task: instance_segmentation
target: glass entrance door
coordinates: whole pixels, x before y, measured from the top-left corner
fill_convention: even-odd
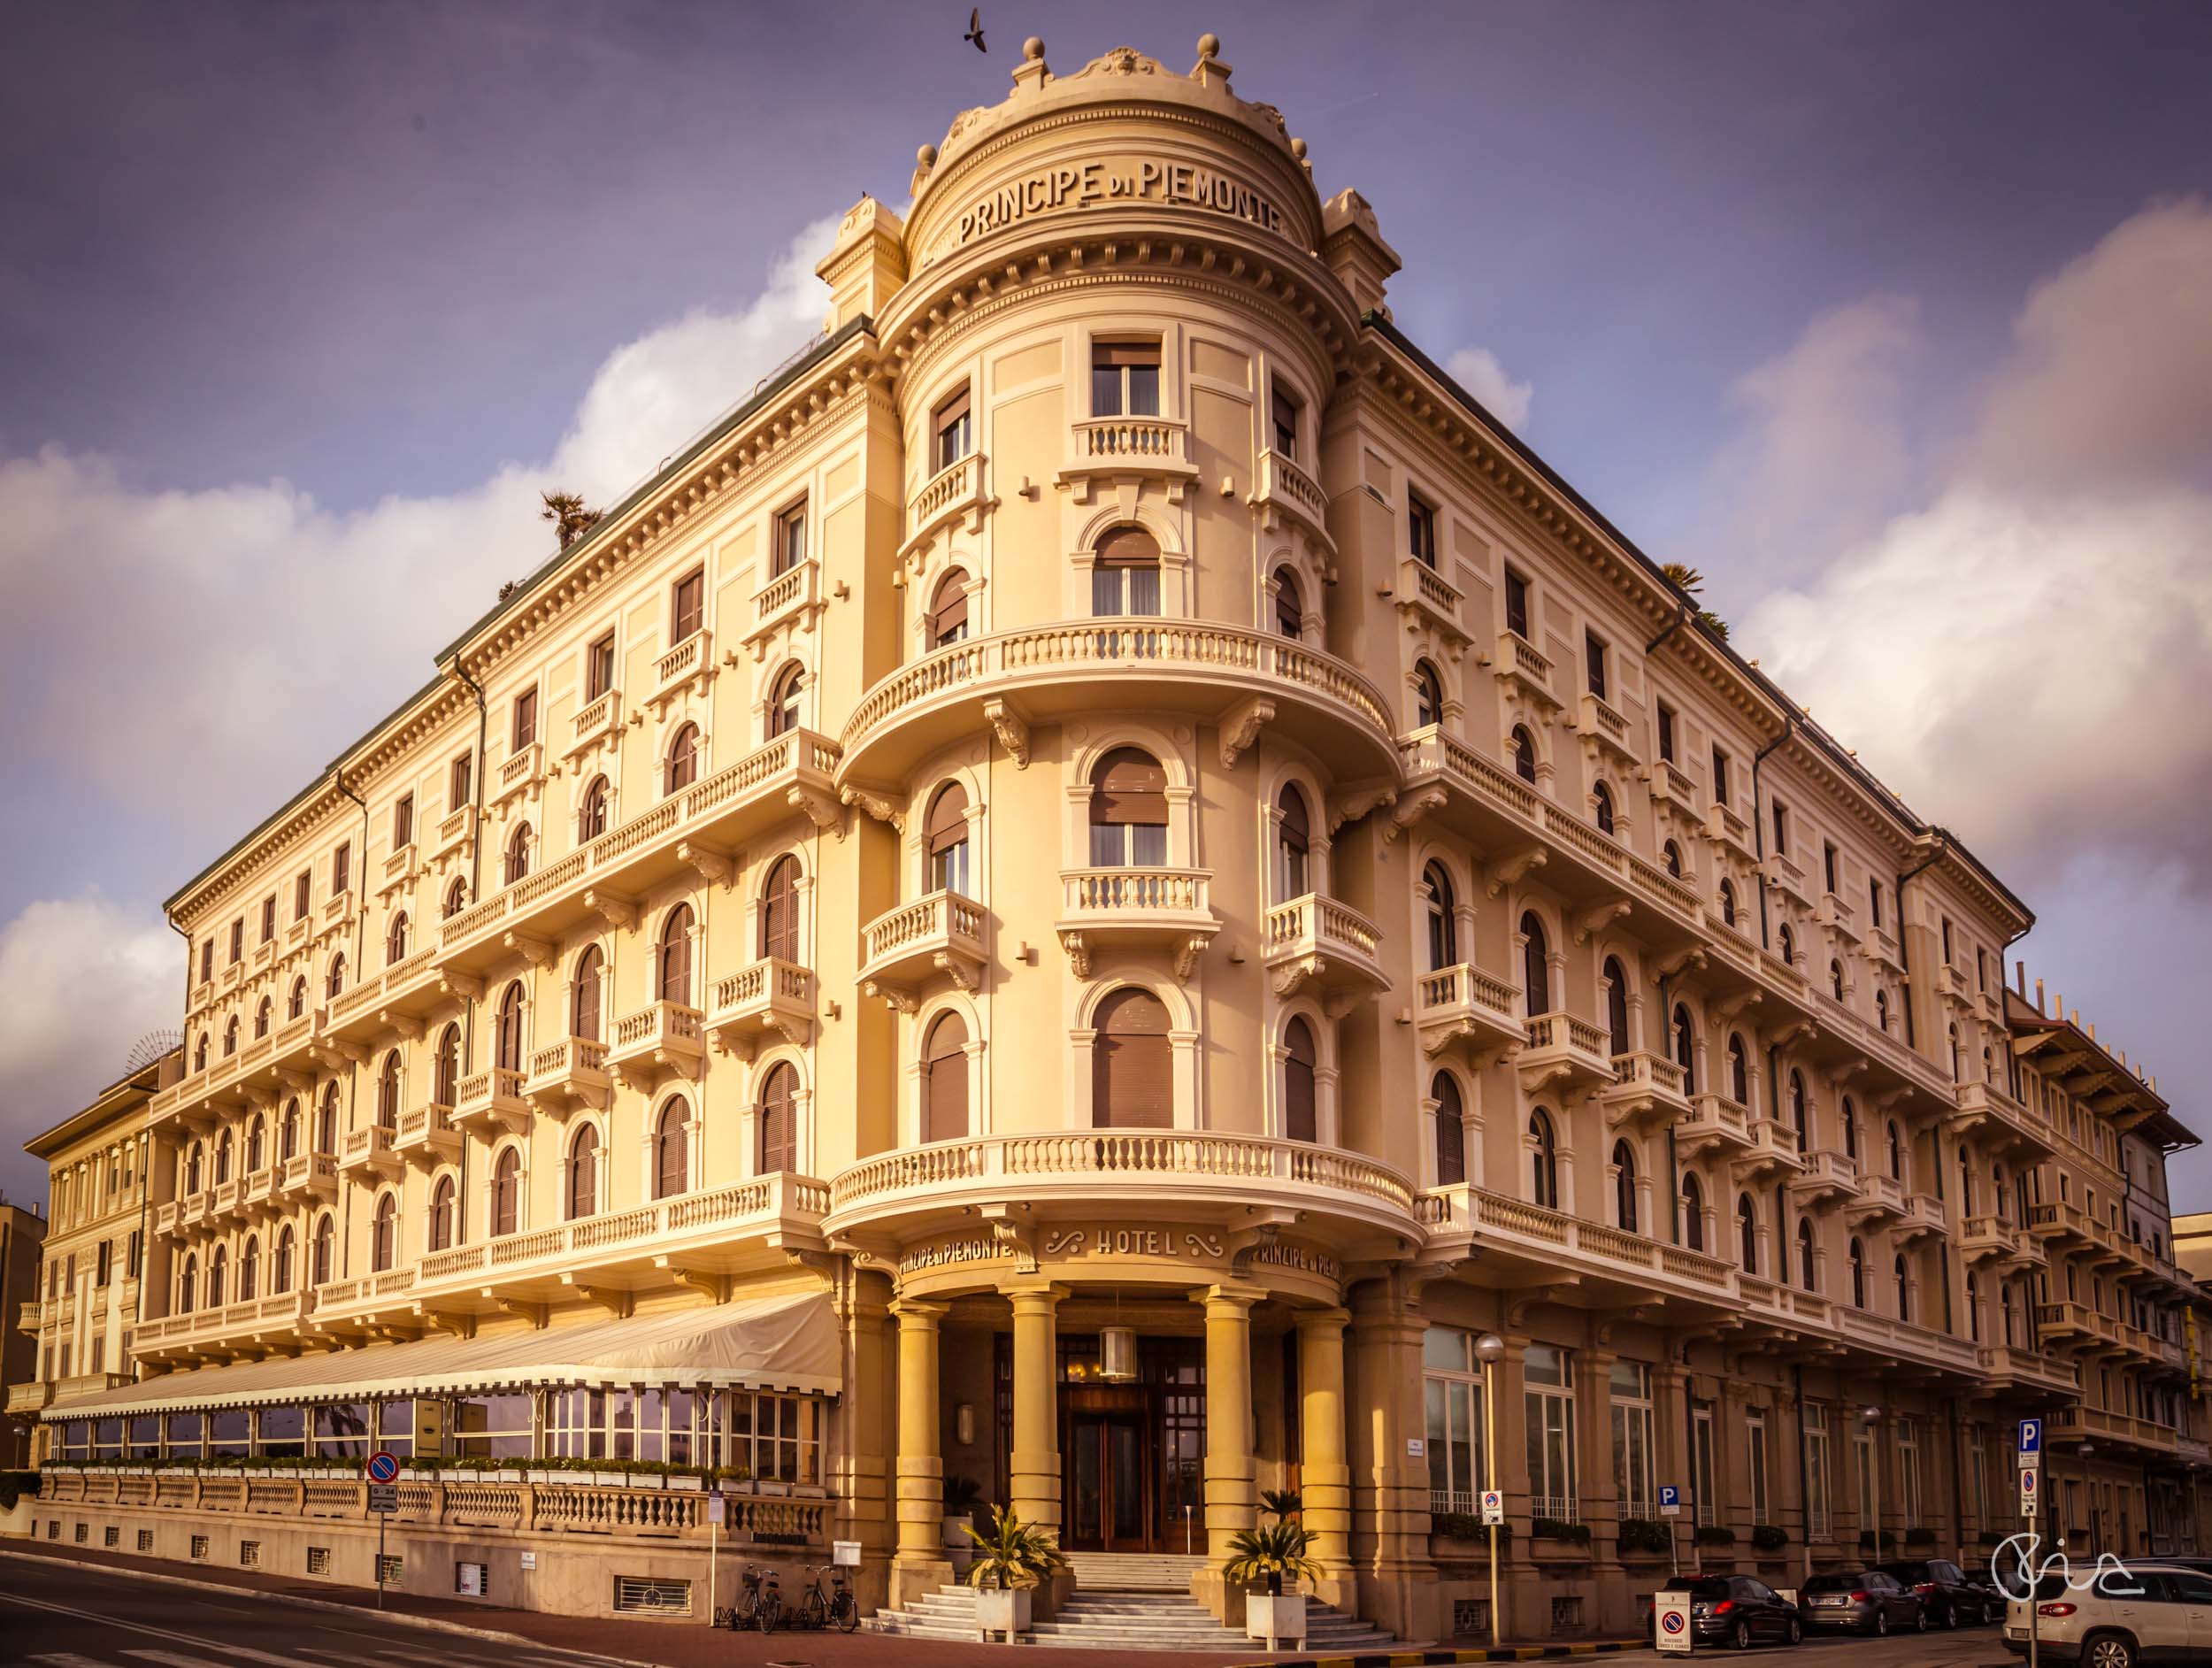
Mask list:
[[[1069,1420],[1069,1448],[1066,1455],[1068,1544],[1084,1550],[1141,1551],[1153,1549],[1156,1513],[1154,1501],[1149,1422],[1141,1415],[1133,1413],[1076,1413]]]

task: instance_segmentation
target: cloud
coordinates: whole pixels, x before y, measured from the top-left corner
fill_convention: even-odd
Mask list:
[[[1471,347],[1456,350],[1445,361],[1445,371],[1500,420],[1517,432],[1525,432],[1532,400],[1532,384],[1512,380],[1494,352],[1486,348]]]
[[[166,927],[96,894],[32,903],[0,930],[0,1079],[8,1088],[0,1118],[0,1184],[15,1198],[42,1198],[45,1189],[41,1167],[20,1150],[23,1141],[81,1109],[100,1089],[123,1074],[127,1049],[150,1030],[178,1025],[182,1011],[180,941]]]

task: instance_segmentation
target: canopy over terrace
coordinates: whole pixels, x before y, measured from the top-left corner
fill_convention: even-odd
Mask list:
[[[340,1396],[364,1399],[430,1395],[532,1384],[664,1384],[833,1394],[841,1388],[840,1335],[828,1297],[803,1294],[749,1303],[473,1340],[449,1336],[172,1373],[56,1403],[42,1413],[50,1421]]]

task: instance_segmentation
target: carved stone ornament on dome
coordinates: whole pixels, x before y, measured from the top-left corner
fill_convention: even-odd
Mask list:
[[[1096,75],[1156,75],[1167,73],[1158,61],[1129,46],[1119,46],[1092,60],[1069,79],[1081,79]]]

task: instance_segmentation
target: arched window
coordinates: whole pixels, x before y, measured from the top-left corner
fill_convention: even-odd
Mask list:
[[[1537,752],[1532,736],[1525,726],[1516,726],[1510,733],[1509,749],[1516,774],[1525,782],[1535,784],[1538,780]]]
[[[1890,1002],[1886,988],[1877,988],[1874,1000],[1878,1026],[1886,1034],[1890,1030]]]
[[[511,885],[526,877],[530,871],[530,847],[532,833],[528,821],[519,821],[516,826],[506,842],[504,852],[503,884]]]
[[[696,725],[686,723],[677,730],[666,752],[664,771],[664,794],[672,794],[693,785],[697,780],[699,763],[700,733]]]
[[[334,1261],[335,1232],[334,1218],[326,1212],[319,1218],[313,1233],[311,1254],[311,1284],[317,1286],[326,1284],[334,1276]]]
[[[219,1187],[229,1181],[232,1176],[233,1139],[230,1130],[225,1129],[219,1136],[215,1146],[214,1184]]]
[[[1735,888],[1732,880],[1724,878],[1719,883],[1718,893],[1724,923],[1732,927],[1737,926],[1737,903]]]
[[[1839,1003],[1846,999],[1846,991],[1844,970],[1840,960],[1832,958],[1830,971],[1830,980],[1832,997]]]
[[[249,1235],[242,1247],[239,1267],[237,1300],[242,1303],[252,1301],[259,1295],[259,1248],[257,1236]]]
[[[206,1288],[206,1306],[210,1309],[221,1309],[229,1300],[227,1280],[227,1249],[219,1245],[213,1249],[208,1268]]]
[[[1316,1072],[1317,1052],[1312,1031],[1303,1018],[1294,1017],[1286,1027],[1283,1080],[1284,1134],[1290,1140],[1311,1142],[1317,1139],[1317,1120]]]
[[[1970,1338],[1978,1343],[1981,1336],[1981,1303],[1978,1276],[1969,1272],[1965,1282],[1966,1303],[1970,1323]]]
[[[969,631],[968,582],[966,574],[956,568],[947,573],[937,585],[927,621],[927,645],[933,650],[965,639]]]
[[[292,1288],[296,1244],[295,1231],[290,1225],[282,1227],[273,1248],[270,1285],[273,1295],[288,1295]]]
[[[1525,1011],[1531,1018],[1552,1011],[1548,943],[1541,919],[1532,911],[1525,911],[1518,927],[1523,939],[1523,972]]]
[[[376,1108],[376,1120],[379,1126],[388,1130],[397,1124],[402,1090],[402,1058],[396,1048],[384,1057],[379,1073]]]
[[[270,997],[263,996],[257,1005],[253,1035],[257,1040],[268,1037],[271,1028],[273,1005]]]
[[[1695,1172],[1685,1173],[1682,1183],[1683,1231],[1685,1245],[1691,1249],[1702,1252],[1704,1234],[1704,1203],[1702,1185]]]
[[[1608,957],[1602,965],[1610,1053],[1617,1057],[1631,1052],[1626,974],[1618,958]]]
[[[595,778],[586,788],[579,803],[577,836],[579,844],[587,843],[600,837],[607,832],[610,811],[610,795],[607,779],[603,775]]]
[[[401,911],[395,914],[388,927],[385,947],[388,966],[393,965],[405,959],[408,953],[410,928],[410,919],[406,911]]]
[[[449,1249],[454,1243],[456,1191],[453,1178],[442,1175],[434,1186],[431,1201],[428,1238],[428,1250],[437,1252]]]
[[[766,738],[772,739],[795,730],[799,726],[801,692],[804,682],[803,668],[795,662],[780,670],[771,687],[765,718]]]
[[[1109,530],[1095,547],[1093,573],[1093,612],[1096,617],[1157,616],[1161,611],[1159,546],[1150,534],[1138,527],[1120,527]]]
[[[969,800],[964,785],[954,781],[941,788],[931,802],[924,832],[929,855],[931,888],[970,896]]]
[[[690,1111],[687,1102],[680,1096],[672,1098],[661,1111],[656,1126],[654,1141],[654,1196],[657,1199],[672,1198],[687,1191],[688,1125]]]
[[[1288,567],[1281,567],[1275,572],[1274,611],[1276,628],[1279,635],[1296,642],[1302,635],[1303,613],[1297,579]]]
[[[321,1155],[334,1154],[337,1148],[340,1091],[336,1081],[326,1084],[318,1111],[315,1152]]]
[[[1613,796],[1609,787],[1601,781],[1594,787],[1592,796],[1594,819],[1599,830],[1609,836],[1615,833],[1615,812]]]
[[[449,1024],[441,1034],[434,1057],[434,1100],[436,1104],[450,1109],[457,1103],[461,1039],[461,1032],[458,1024]]]
[[[397,1199],[395,1194],[387,1192],[379,1198],[373,1213],[371,1251],[373,1272],[384,1272],[395,1267],[397,1232]]]
[[[1801,1153],[1809,1147],[1809,1104],[1805,1081],[1801,1072],[1793,1068],[1789,1080],[1792,1118]]]
[[[345,984],[346,963],[344,956],[342,952],[333,957],[327,970],[326,993],[327,998],[334,999],[342,992]]]
[[[189,1312],[195,1311],[197,1280],[197,1263],[196,1255],[187,1254],[179,1282],[178,1312]]]
[[[1984,1069],[1984,1081],[1993,1084],[1995,1078],[1993,1050],[1986,1044],[1982,1049],[1982,1062]]]
[[[236,1053],[240,1039],[241,1023],[237,1016],[234,1015],[227,1021],[224,1031],[224,1044],[223,1050],[225,1057],[229,1057]]]
[[[201,1143],[195,1141],[188,1153],[185,1168],[187,1195],[196,1194],[203,1191],[204,1149]]]
[[[1089,861],[1093,867],[1159,866],[1166,862],[1168,811],[1164,769],[1151,755],[1135,748],[1120,748],[1105,754],[1091,770],[1089,804]]]
[[[293,1096],[286,1101],[279,1121],[279,1145],[278,1158],[287,1163],[299,1154],[302,1131],[298,1099]]]
[[[442,906],[442,919],[450,919],[465,907],[467,900],[467,888],[465,878],[456,876],[446,888]]]
[[[1168,1012],[1164,1003],[1147,990],[1125,987],[1109,995],[1098,1006],[1093,1065],[1093,1124],[1099,1127],[1168,1128],[1175,1124]]]
[[[1739,1105],[1748,1107],[1750,1101],[1750,1078],[1747,1049],[1741,1034],[1732,1033],[1727,1044],[1731,1096]]]
[[[1817,1290],[1816,1249],[1813,1230],[1809,1218],[1800,1217],[1796,1234],[1798,1245],[1800,1285],[1807,1292]]]
[[[1685,1095],[1694,1094],[1697,1091],[1694,1078],[1695,1037],[1690,1014],[1686,1005],[1677,1003],[1672,1015],[1673,1048],[1675,1061],[1683,1072]]]
[[[1786,923],[1778,928],[1778,942],[1780,957],[1786,964],[1794,966],[1798,960],[1794,932]]]
[[[786,853],[772,865],[761,888],[758,925],[759,953],[762,959],[775,959],[795,964],[800,962],[799,929],[799,864],[795,857]]]
[[[598,1206],[599,1137],[595,1126],[587,1123],[579,1127],[570,1144],[566,1197],[566,1217],[572,1221],[595,1215]]]
[[[1532,1109],[1527,1124],[1532,1165],[1532,1196],[1533,1203],[1548,1209],[1558,1209],[1558,1164],[1555,1128],[1549,1113],[1542,1107]]]
[[[695,917],[688,904],[679,904],[666,918],[658,954],[657,975],[657,998],[661,1002],[687,1006],[691,1005],[693,990],[692,939]]]
[[[1840,1115],[1845,1155],[1855,1163],[1859,1157],[1859,1146],[1857,1123],[1855,1103],[1849,1095],[1845,1095],[1840,1101]]]
[[[510,984],[503,993],[498,1007],[495,1030],[495,1065],[500,1069],[518,1072],[522,1069],[525,1044],[524,1038],[526,1009],[523,985],[518,980]]]
[[[1637,1205],[1636,1171],[1632,1149],[1624,1140],[1616,1141],[1611,1154],[1615,1180],[1617,1225],[1626,1233],[1639,1232]]]
[[[1448,872],[1440,862],[1431,861],[1424,867],[1423,880],[1427,926],[1429,965],[1433,972],[1459,964],[1456,940],[1457,925],[1455,892]]]
[[[1432,1082],[1432,1096],[1435,1102],[1435,1147],[1437,1185],[1441,1186],[1463,1185],[1465,1180],[1465,1134],[1463,1100],[1455,1079],[1448,1072],[1439,1072]]]
[[[194,1068],[196,1072],[204,1071],[208,1065],[210,1044],[208,1035],[204,1032],[197,1040],[194,1053]]]
[[[251,1176],[263,1169],[266,1157],[266,1124],[264,1115],[257,1112],[250,1124],[246,1142],[246,1157],[245,1173]]]
[[[596,945],[588,947],[578,959],[572,991],[571,1035],[586,1042],[601,1041],[603,1003],[603,954]]]
[[[1279,897],[1285,902],[1313,892],[1310,860],[1310,826],[1306,797],[1295,784],[1286,783],[1277,801],[1277,857]]]
[[[1676,842],[1671,839],[1664,842],[1662,848],[1663,865],[1670,876],[1678,880],[1683,878],[1683,862],[1681,851]]]
[[[764,1174],[796,1169],[797,1078],[795,1069],[787,1063],[780,1062],[770,1069],[764,1081],[758,1112],[758,1147],[757,1173]]]
[[[1910,1321],[1910,1290],[1906,1257],[1901,1253],[1894,1257],[1893,1268],[1897,1303],[1896,1314],[1901,1320]]]
[[[1417,726],[1424,727],[1440,725],[1443,719],[1444,699],[1440,677],[1431,664],[1425,660],[1417,663],[1415,672],[1416,714]]]
[[[1903,1140],[1899,1124],[1893,1118],[1887,1124],[1887,1159],[1891,1177],[1901,1182],[1903,1179],[1904,1156]]]
[[[491,1193],[491,1213],[490,1234],[495,1237],[511,1234],[518,1231],[519,1224],[520,1187],[520,1157],[518,1149],[511,1146],[502,1151],[495,1164]]]
[[[969,1132],[967,1030],[963,1016],[953,1011],[940,1015],[929,1028],[925,1042],[921,1139],[925,1143],[964,1138]]]
[[[308,980],[304,975],[299,975],[293,981],[288,1003],[288,1020],[297,1020],[305,1014],[308,992]]]
[[[2001,1164],[1993,1167],[1993,1208],[2001,1222],[2012,1221],[2009,1198],[2006,1187],[2003,1167]],[[1962,1213],[1970,1211],[1970,1203],[1962,1201]]]
[[[1755,1276],[1757,1272],[1757,1242],[1755,1211],[1748,1193],[1740,1194],[1737,1210],[1740,1263],[1743,1272]]]

